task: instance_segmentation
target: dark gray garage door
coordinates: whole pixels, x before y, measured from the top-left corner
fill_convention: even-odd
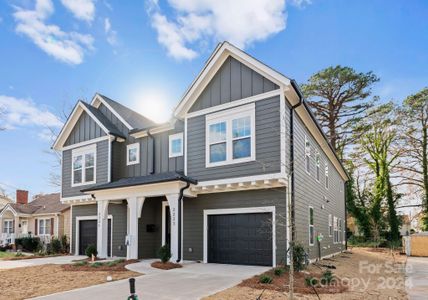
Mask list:
[[[255,265],[272,266],[272,229],[271,225],[272,213],[251,213],[249,214],[208,215],[208,262],[213,263],[237,264],[246,265]]]
[[[90,244],[97,246],[97,220],[81,220],[79,226],[79,255],[85,255],[85,250]],[[108,256],[111,256],[111,218],[108,221]]]

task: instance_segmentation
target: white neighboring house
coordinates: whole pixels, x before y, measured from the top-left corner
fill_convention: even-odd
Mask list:
[[[61,203],[59,193],[36,195],[31,202],[28,202],[28,191],[17,190],[16,199],[16,203],[12,202],[7,203],[0,211],[0,245],[15,244],[15,238],[30,236],[36,236],[40,237],[41,241],[48,244],[53,236],[58,237],[65,235],[69,236],[70,210],[69,205]]]

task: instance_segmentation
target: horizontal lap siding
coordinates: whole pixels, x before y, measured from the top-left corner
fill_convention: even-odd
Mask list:
[[[188,157],[187,163],[188,165],[187,171],[189,176],[196,178],[200,181],[264,174],[280,172],[281,167],[280,150],[280,98],[277,96],[265,100],[257,101],[255,110],[256,118],[256,129],[255,133],[256,147],[256,161],[234,164],[223,166],[206,168],[205,151],[205,144],[206,116],[204,115],[195,117],[188,119],[187,145]]]
[[[64,146],[67,146],[97,138],[107,135],[96,122],[85,112],[83,112],[80,117],[70,134],[65,143]]]
[[[73,187],[71,186],[72,174],[72,150],[66,150],[62,152],[62,197],[69,197],[82,195],[84,194],[79,191],[94,185],[84,185]],[[109,140],[104,140],[96,143],[96,183],[97,184],[108,183],[108,156]]]

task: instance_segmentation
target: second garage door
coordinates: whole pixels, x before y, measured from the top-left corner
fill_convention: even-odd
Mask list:
[[[79,220],[79,255],[85,255],[85,251],[88,245],[97,245],[97,220]],[[111,256],[111,218],[108,221],[108,256]]]
[[[214,263],[272,266],[272,213],[246,213],[244,214],[208,215],[208,262]]]

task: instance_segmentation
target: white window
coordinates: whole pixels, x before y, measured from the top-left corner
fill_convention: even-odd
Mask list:
[[[51,233],[51,220],[49,219],[38,219],[38,235],[50,235]]]
[[[127,165],[131,165],[138,164],[140,161],[140,145],[139,143],[135,143],[133,144],[127,145]]]
[[[14,224],[13,220],[5,220],[3,223],[3,233],[10,234],[14,233]]]
[[[76,186],[95,183],[96,181],[96,145],[97,144],[82,148],[74,149],[72,153],[72,186]]]
[[[342,221],[340,218],[338,221],[338,242],[341,242],[342,240]]]
[[[320,155],[317,151],[315,158],[316,158],[316,180],[319,181],[320,181]]]
[[[307,173],[310,173],[310,163],[311,147],[309,139],[305,135],[305,168]]]
[[[328,216],[328,222],[329,226],[328,230],[330,238],[333,234],[333,223],[332,216],[330,213]]]
[[[169,157],[171,158],[176,157],[183,156],[183,133],[178,133],[169,136]]]
[[[315,240],[314,231],[314,216],[313,207],[309,207],[309,244],[310,246],[314,245],[314,238]]]
[[[333,242],[336,243],[338,242],[338,221],[337,217],[334,217],[333,222],[334,229],[334,233]]]
[[[328,165],[329,164],[325,163],[325,188],[328,189],[329,187],[329,170]]]
[[[247,105],[221,112],[212,114],[206,116],[206,166],[210,167],[255,160],[255,106],[253,102],[252,104]]]

